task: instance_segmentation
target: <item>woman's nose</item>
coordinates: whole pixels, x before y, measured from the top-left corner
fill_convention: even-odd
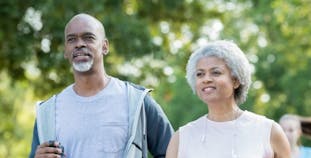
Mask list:
[[[206,84],[212,81],[212,79],[207,75],[206,74],[202,80],[203,83]]]

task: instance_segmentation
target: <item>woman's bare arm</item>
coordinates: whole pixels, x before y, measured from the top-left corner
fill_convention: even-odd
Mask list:
[[[274,158],[290,158],[291,156],[290,146],[288,142],[287,138],[285,134],[280,126],[280,125],[275,122],[274,122],[272,127],[271,134],[271,143],[274,153]]]
[[[166,158],[176,158],[178,157],[178,153],[179,139],[179,132],[177,132],[179,131],[175,132],[171,139],[166,152]]]

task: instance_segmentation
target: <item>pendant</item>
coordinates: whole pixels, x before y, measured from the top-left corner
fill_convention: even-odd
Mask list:
[[[232,158],[238,158],[238,156],[235,151],[236,150],[232,149]]]

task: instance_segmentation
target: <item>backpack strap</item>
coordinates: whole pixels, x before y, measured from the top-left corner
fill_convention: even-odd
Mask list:
[[[37,119],[36,117],[37,124],[37,128],[39,139],[40,144],[47,141],[56,139],[56,130],[55,123],[56,119],[55,117],[56,99],[56,95],[55,95],[51,97],[51,98],[44,102],[38,103],[36,106],[36,111]]]

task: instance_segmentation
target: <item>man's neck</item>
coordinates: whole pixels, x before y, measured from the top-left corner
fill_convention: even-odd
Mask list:
[[[291,145],[291,154],[292,158],[299,158],[300,152],[299,146],[296,144],[295,145]]]
[[[110,77],[104,72],[106,71],[102,71],[102,72],[86,74],[79,73],[75,73],[74,77],[75,79],[75,83],[73,87],[74,90],[78,95],[86,97],[95,95],[96,94],[107,86],[110,80]]]

